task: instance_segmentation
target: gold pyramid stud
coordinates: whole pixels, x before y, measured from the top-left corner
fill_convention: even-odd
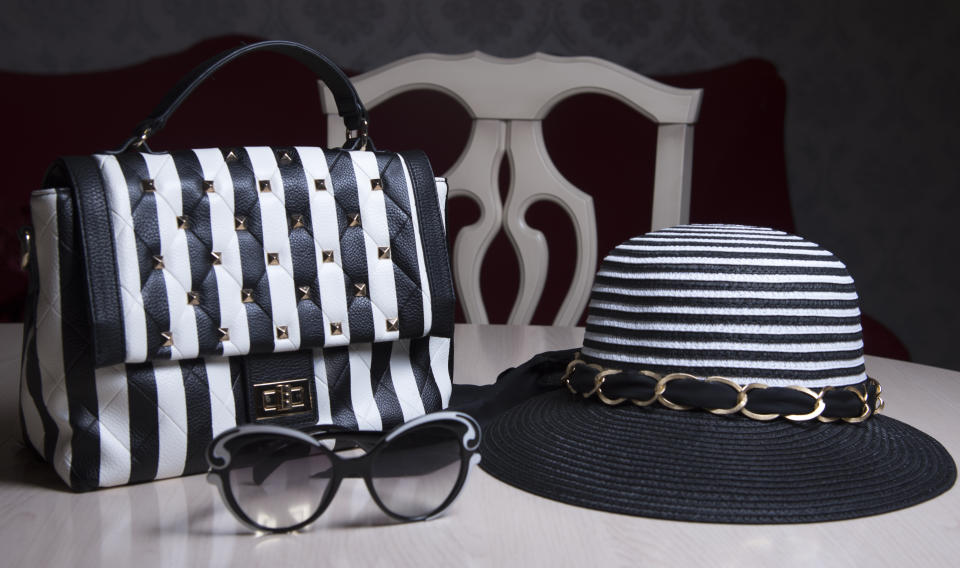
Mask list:
[[[280,340],[289,339],[288,326],[277,326],[276,331],[277,339]]]
[[[342,323],[340,322],[330,322],[330,334],[334,336],[338,336],[343,334]]]
[[[141,187],[143,192],[155,192],[156,188],[155,183],[153,179],[145,179],[141,181]]]
[[[367,287],[366,283],[354,283],[354,293],[355,297],[367,297]]]
[[[172,331],[165,331],[160,333],[164,340],[161,346],[164,347],[169,347],[173,346],[173,335]]]
[[[297,288],[298,292],[298,301],[302,301],[310,299],[310,286],[300,286]]]
[[[395,332],[399,331],[399,318],[386,318],[386,330],[389,332]]]
[[[207,193],[215,193],[215,188],[213,180],[204,180],[202,183],[202,189]]]
[[[383,260],[387,259],[391,259],[391,250],[389,246],[384,247],[378,247],[378,259]]]
[[[177,216],[176,221],[177,219],[177,229],[189,229],[189,218],[186,216]]]
[[[303,214],[296,214],[291,216],[290,220],[291,228],[293,229],[305,227],[305,220]]]
[[[322,249],[322,263],[330,263],[334,262],[334,250]]]
[[[242,230],[247,230],[246,221],[247,218],[244,216],[235,216],[235,230],[239,231]]]
[[[214,251],[210,253],[211,259],[211,265],[221,265],[222,261],[222,253],[220,252]]]
[[[253,289],[241,289],[241,303],[252,303],[254,300]]]
[[[281,150],[278,155],[278,161],[280,165],[288,165],[293,162],[293,158],[290,152],[286,150]]]
[[[347,217],[348,219],[348,227],[357,227],[361,225],[361,217],[359,212],[354,213],[348,213]]]
[[[326,191],[327,189],[325,179],[315,179],[314,182],[315,190],[320,191]]]
[[[264,193],[273,191],[271,189],[271,185],[269,180],[260,180],[259,183],[259,191]]]
[[[200,296],[199,292],[193,291],[187,291],[187,303],[190,305],[199,305],[200,301],[199,300]]]
[[[279,257],[279,253],[273,252],[267,252],[267,265],[279,265],[280,263]]]
[[[228,162],[235,162],[240,159],[239,158],[239,157],[235,150],[231,149],[230,149],[226,155],[224,159]]]
[[[161,270],[165,268],[163,257],[162,255],[155,255],[152,257],[153,263],[153,269],[157,270]]]
[[[230,340],[229,328],[223,327],[218,328],[218,338],[219,342],[225,342]]]
[[[371,190],[375,191],[382,190],[383,188],[382,182],[380,178],[375,178],[370,180],[371,186]]]

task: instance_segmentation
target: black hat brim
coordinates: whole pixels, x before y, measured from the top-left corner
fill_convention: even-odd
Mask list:
[[[932,437],[902,422],[880,415],[859,424],[810,422],[796,423],[781,419],[762,423],[742,416],[718,416],[702,411],[675,411],[656,405],[641,408],[628,402],[614,407],[558,389],[530,399],[498,416],[486,426],[483,436],[481,467],[493,476],[520,489],[558,501],[589,508],[644,517],[701,522],[766,524],[815,522],[854,518],[897,510],[928,500],[950,489],[956,478],[956,464],[943,446]]]

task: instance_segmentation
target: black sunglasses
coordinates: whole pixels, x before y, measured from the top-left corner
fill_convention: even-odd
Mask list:
[[[212,441],[206,454],[210,468],[207,479],[218,487],[228,508],[241,523],[257,531],[280,532],[297,530],[315,521],[329,505],[343,478],[363,478],[374,501],[388,515],[402,521],[424,520],[438,515],[454,501],[464,484],[471,465],[479,462],[480,427],[473,418],[461,412],[443,411],[425,415],[397,427],[388,433],[346,431],[334,426],[313,428],[303,431],[279,426],[243,425],[223,432]],[[357,457],[343,457],[337,453],[359,449],[365,452]]]

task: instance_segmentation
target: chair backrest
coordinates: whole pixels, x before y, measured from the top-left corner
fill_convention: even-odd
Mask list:
[[[597,263],[597,228],[592,197],[566,181],[551,160],[543,139],[542,120],[556,103],[576,93],[601,93],[622,101],[658,125],[652,213],[653,230],[689,221],[693,128],[699,111],[701,90],[669,87],[610,62],[590,57],[559,57],[538,53],[518,59],[504,59],[477,52],[461,55],[423,54],[409,57],[352,78],[362,100],[371,108],[402,92],[424,89],[440,91],[457,99],[474,120],[470,140],[457,162],[444,175],[448,179],[451,197],[468,196],[481,208],[479,221],[462,229],[454,245],[452,260],[456,288],[468,323],[489,323],[480,290],[480,273],[484,255],[499,230],[503,228],[517,255],[520,269],[519,293],[506,323],[529,324],[545,286],[548,253],[545,236],[525,222],[526,211],[535,201],[546,200],[558,204],[569,216],[575,229],[578,255],[572,282],[553,323],[557,325],[575,325],[587,303]],[[323,90],[323,105],[327,120],[328,146],[342,145],[346,133],[329,90]],[[497,178],[503,154],[510,160],[511,180],[505,204],[501,204]],[[611,138],[629,141],[629,133],[619,132],[616,124],[609,124]]]

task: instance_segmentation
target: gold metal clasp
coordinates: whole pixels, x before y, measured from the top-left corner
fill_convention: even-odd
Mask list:
[[[259,384],[254,386],[254,395],[256,403],[256,420],[258,421],[305,412],[310,412],[313,408],[313,402],[309,385],[308,379],[303,378]]]

